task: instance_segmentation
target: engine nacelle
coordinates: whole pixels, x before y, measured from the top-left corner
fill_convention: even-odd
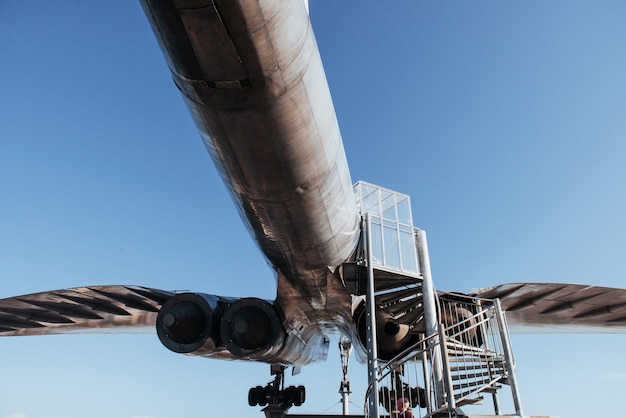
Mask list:
[[[221,319],[220,330],[221,341],[228,350],[237,358],[258,360],[275,354],[283,347],[285,340],[285,332],[278,313],[273,305],[264,300],[256,298],[243,298],[230,305]]]
[[[179,353],[191,354],[200,351],[214,351],[219,344],[219,322],[221,318],[221,310],[216,296],[196,293],[182,293],[174,296],[164,303],[158,314],[156,324],[157,334],[163,345],[172,351]]]
[[[157,333],[163,345],[171,351],[190,355],[229,360],[247,360],[260,361],[276,364],[302,364],[325,358],[328,348],[328,341],[316,324],[306,323],[300,324],[288,334],[283,325],[284,316],[276,306],[270,302],[256,298],[233,298],[197,293],[181,293],[173,296],[163,304],[158,314],[156,324]]]
[[[448,330],[448,335],[462,343],[478,347],[482,346],[484,339],[480,326],[479,319],[475,317],[477,312],[475,307],[460,296],[458,300],[451,299],[448,295],[448,299],[441,302],[441,316],[440,320]],[[416,343],[424,336],[424,323],[419,323],[412,329],[408,325],[397,322],[391,315],[377,309],[376,316],[376,325],[378,357],[384,360],[389,360],[407,348]],[[354,311],[353,319],[356,323],[360,342],[366,349],[366,304],[361,300]]]
[[[377,346],[378,358],[385,360],[389,360],[404,350],[420,340],[420,335],[413,333],[408,325],[396,322],[390,315],[377,310],[376,315],[376,322]],[[366,347],[366,310],[365,303],[360,303],[354,313],[354,320],[356,323],[360,341],[364,348]]]

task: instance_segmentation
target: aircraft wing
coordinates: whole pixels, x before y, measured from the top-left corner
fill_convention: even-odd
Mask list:
[[[127,332],[137,333],[144,332],[153,332],[158,312],[162,304],[175,293],[140,286],[91,286],[42,292],[28,295],[0,299],[0,336],[23,335],[37,335],[86,332],[92,333]]]
[[[506,318],[511,331],[525,333],[535,332],[612,333],[626,333],[626,289],[622,289],[576,284],[544,283],[509,283],[475,291],[474,295],[484,298],[499,298],[503,309],[506,311]]]

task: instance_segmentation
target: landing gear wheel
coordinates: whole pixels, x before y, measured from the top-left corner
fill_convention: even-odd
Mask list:
[[[304,403],[306,398],[306,394],[305,387],[303,386],[293,387],[293,404],[296,406],[300,406]]]
[[[282,403],[287,407],[291,407],[294,403],[294,393],[295,387],[290,386],[282,391]]]
[[[266,387],[258,386],[250,389],[248,393],[248,405],[253,406],[259,405],[263,407],[267,405],[277,408],[285,413],[292,406],[301,406],[304,402],[306,397],[305,386],[294,386],[284,387],[284,366],[272,366],[272,373],[276,376],[273,382],[270,382]]]
[[[249,406],[254,406],[259,405],[264,406],[266,403],[266,389],[260,386],[255,387],[250,389],[248,395],[248,402]]]
[[[249,406],[256,406],[257,404],[257,387],[253,388],[250,388],[248,394],[248,402]]]
[[[259,406],[265,406],[271,401],[272,389],[270,386],[268,386],[264,388],[260,388],[258,398],[258,402]]]

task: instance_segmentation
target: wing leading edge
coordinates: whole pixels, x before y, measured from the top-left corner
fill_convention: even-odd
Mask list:
[[[507,322],[513,332],[528,333],[534,332],[547,333],[553,332],[592,333],[626,333],[626,289],[622,289],[576,284],[546,283],[509,283],[475,291],[473,295],[484,298],[499,298],[502,306],[506,313]]]
[[[174,295],[170,292],[139,286],[92,286],[50,291],[2,299],[0,301],[0,336],[61,334],[66,333],[105,333],[114,332],[119,333],[130,332],[134,333],[153,332],[159,309],[164,302]]]

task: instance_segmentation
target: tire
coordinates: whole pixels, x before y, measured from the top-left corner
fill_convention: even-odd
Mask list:
[[[283,404],[287,407],[291,407],[294,403],[295,391],[296,387],[290,386],[284,390],[282,394],[283,400]]]
[[[258,403],[258,388],[261,388],[259,387],[254,387],[256,388],[251,388],[248,393],[248,402],[249,406],[256,406]]]
[[[299,386],[295,388],[293,389],[295,389],[293,393],[293,404],[296,406],[300,406],[304,403],[306,398],[306,394],[305,387],[303,386]]]

